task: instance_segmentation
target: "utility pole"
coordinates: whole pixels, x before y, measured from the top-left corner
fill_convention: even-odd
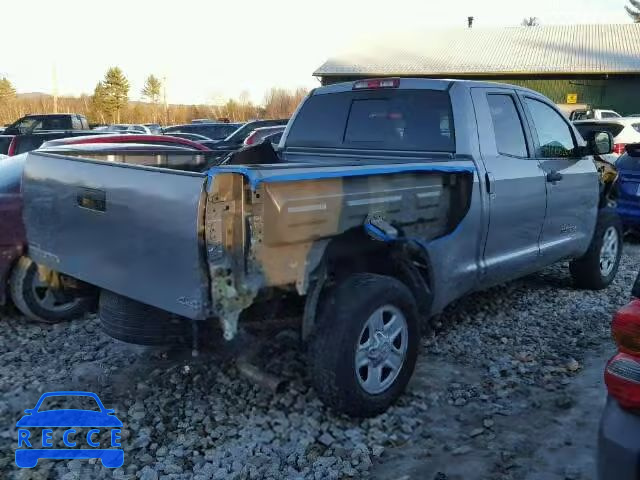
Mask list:
[[[53,91],[53,113],[58,113],[58,93],[57,74],[56,67],[54,63],[52,71]]]
[[[162,79],[163,93],[163,101],[165,113],[165,125],[169,125],[168,103],[167,102],[167,79],[166,75],[163,75]]]

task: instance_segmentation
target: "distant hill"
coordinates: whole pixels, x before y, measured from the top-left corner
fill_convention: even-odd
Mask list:
[[[52,95],[40,92],[27,92],[25,93],[19,93],[17,94],[17,98],[24,99],[33,99],[46,98],[50,98],[53,96]]]

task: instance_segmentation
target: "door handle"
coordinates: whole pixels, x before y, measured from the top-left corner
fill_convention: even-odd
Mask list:
[[[485,183],[486,189],[488,194],[494,194],[494,186],[495,180],[492,173],[490,172],[486,172],[485,175]]]
[[[546,178],[547,182],[554,183],[562,180],[563,179],[563,175],[559,172],[555,171],[550,171],[552,172],[547,173]]]

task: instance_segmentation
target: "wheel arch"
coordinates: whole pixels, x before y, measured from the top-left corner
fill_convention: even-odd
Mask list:
[[[352,274],[357,273],[372,273],[394,277],[406,285],[410,290],[418,305],[420,315],[425,318],[429,316],[433,297],[433,272],[427,250],[421,246],[411,242],[395,242],[389,243],[372,239],[361,229],[352,229],[328,241],[318,242],[311,251],[309,266],[302,284],[306,287],[302,294],[307,293],[302,322],[302,339],[306,340],[315,328],[318,307],[323,291]]]

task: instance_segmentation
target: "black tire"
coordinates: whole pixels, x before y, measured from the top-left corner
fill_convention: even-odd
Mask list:
[[[617,273],[622,253],[623,243],[623,228],[619,217],[612,209],[602,209],[599,213],[596,227],[592,241],[587,252],[581,258],[574,260],[570,263],[570,271],[575,284],[580,288],[595,290],[605,289],[613,280]],[[613,228],[617,237],[617,248],[614,261],[612,260],[613,267],[608,274],[603,273],[601,269],[601,253],[605,240],[605,236],[609,234]]]
[[[191,327],[190,320],[169,313],[165,311],[139,302],[107,290],[102,290],[100,294],[98,314],[101,321],[103,331],[114,338],[128,343],[151,346],[182,344],[189,343],[191,335]]]
[[[43,285],[38,285],[39,274],[38,265],[28,257],[22,256],[13,268],[9,282],[10,295],[14,304],[28,319],[45,323],[57,323],[81,317],[95,305],[95,296],[73,291],[58,290],[52,295],[52,290]]]
[[[335,411],[358,417],[370,417],[384,412],[403,392],[415,368],[419,342],[418,311],[415,300],[408,287],[395,278],[376,274],[360,273],[349,277],[324,295],[319,309],[317,326],[310,339],[308,351],[312,383],[320,399]],[[361,340],[362,332],[370,316],[377,310],[388,305],[396,308],[405,316],[407,329],[407,345],[404,360],[398,374],[387,389],[377,394],[372,394],[365,390],[358,379],[355,364],[356,347]]]

